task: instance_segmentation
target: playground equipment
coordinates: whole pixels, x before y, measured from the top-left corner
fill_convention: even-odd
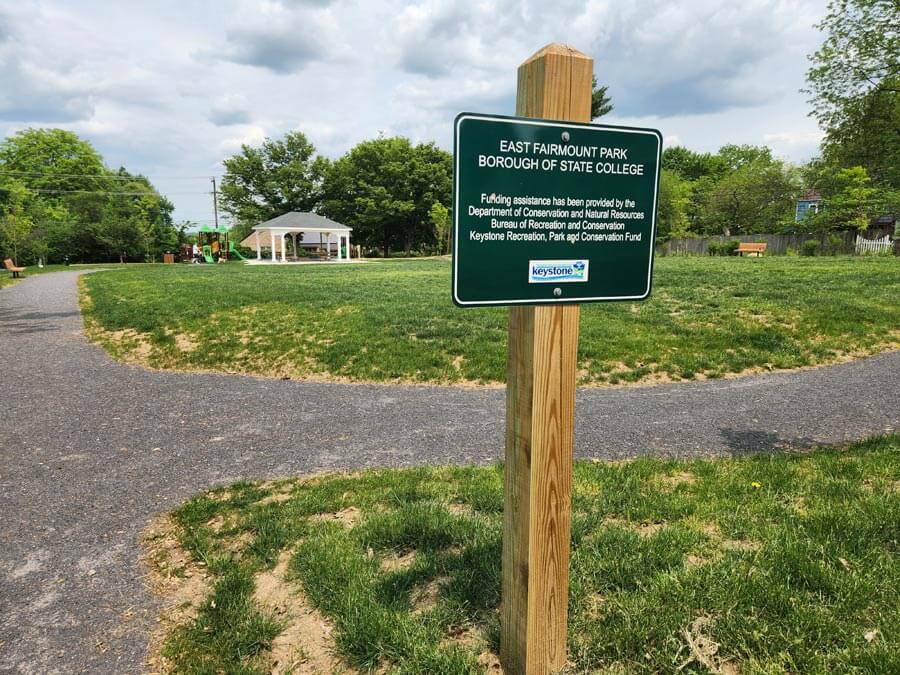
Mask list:
[[[206,225],[201,225],[198,230],[198,244],[201,248],[203,257],[206,263],[216,262],[217,256],[227,260],[229,249],[229,229],[225,226],[213,227]]]
[[[207,225],[201,225],[197,232],[197,244],[203,261],[207,263],[214,263],[220,260],[229,260],[229,254],[244,259],[234,248],[234,244],[230,239],[230,229],[224,226],[214,227]],[[194,260],[192,247],[189,243],[182,247],[181,254],[181,262],[190,262]]]
[[[229,256],[234,256],[240,259],[245,261],[250,259],[241,254],[237,249],[233,241],[228,241],[228,252]]]

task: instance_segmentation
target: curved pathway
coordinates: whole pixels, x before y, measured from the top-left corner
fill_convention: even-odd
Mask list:
[[[153,372],[116,363],[85,340],[76,300],[76,272],[35,276],[0,292],[0,608],[0,673],[143,672],[147,631],[153,624],[156,603],[144,585],[137,537],[150,518],[203,489],[242,478],[256,479],[354,467],[495,461],[502,455],[504,391],[422,386],[336,385],[229,376]],[[682,456],[744,453],[776,447],[839,442],[889,430],[899,424],[900,351],[852,363],[798,372],[643,388],[582,390],[577,396],[576,455],[620,459],[643,454]]]

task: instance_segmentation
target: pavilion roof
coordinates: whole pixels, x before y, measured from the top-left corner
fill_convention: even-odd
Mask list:
[[[338,223],[318,214],[307,212],[291,211],[252,227],[253,230],[268,230],[273,229],[299,231],[318,231],[338,233],[351,232],[352,228]]]

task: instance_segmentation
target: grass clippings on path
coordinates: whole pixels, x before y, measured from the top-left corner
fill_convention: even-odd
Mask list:
[[[890,436],[839,448],[721,460],[671,461],[644,459],[621,463],[577,462],[574,471],[569,647],[571,673],[618,672],[660,673],[900,672],[900,436]],[[171,514],[173,527],[148,533],[154,579],[190,579],[201,574],[209,594],[187,599],[181,622],[167,627],[153,664],[164,673],[367,672],[458,674],[493,672],[498,648],[502,509],[502,468],[439,468],[376,471],[235,485],[199,495]],[[169,536],[178,541],[178,552],[157,543]],[[183,603],[176,591],[169,602]]]
[[[119,359],[154,368],[239,373],[291,378],[385,382],[500,383],[506,378],[507,311],[503,308],[458,309],[450,301],[450,263],[445,260],[412,260],[357,265],[257,266],[162,266],[86,277],[82,283],[90,301],[82,306],[93,338]],[[669,258],[656,261],[653,296],[645,303],[586,304],[582,309],[578,378],[583,386],[699,379],[836,362],[900,346],[900,258]]]

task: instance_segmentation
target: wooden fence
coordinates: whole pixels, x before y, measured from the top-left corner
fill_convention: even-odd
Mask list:
[[[828,234],[756,234],[750,235],[674,238],[665,243],[656,246],[656,255],[704,255],[708,253],[708,245],[713,242],[737,241],[767,244],[766,255],[786,255],[789,251],[800,252],[803,242],[812,239],[820,242],[819,252],[853,254],[857,252],[856,242],[861,236],[857,230],[835,233],[841,238],[834,251]],[[889,242],[892,231],[873,228],[865,231],[865,240],[877,239],[882,240],[886,236]]]

